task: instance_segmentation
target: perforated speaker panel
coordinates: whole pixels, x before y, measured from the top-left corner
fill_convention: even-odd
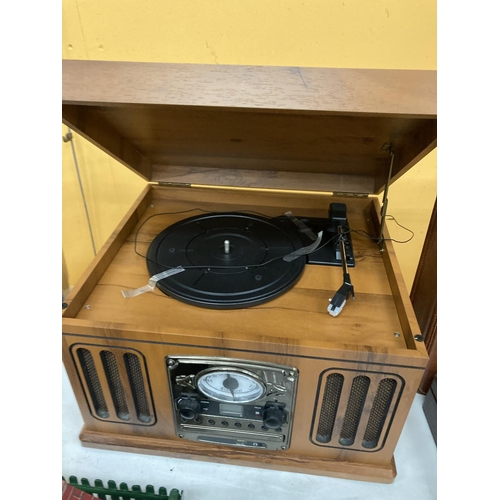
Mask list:
[[[317,445],[338,448],[367,451],[377,451],[383,447],[393,417],[397,409],[397,404],[405,381],[397,374],[371,372],[357,372],[349,370],[338,370],[332,369],[324,372],[319,379],[316,402],[311,431],[311,441]]]
[[[91,414],[100,420],[141,425],[152,425],[155,421],[153,402],[148,381],[146,362],[143,355],[139,352],[131,349],[78,344],[73,346],[71,350],[74,361],[79,374],[82,387],[87,397]]]
[[[331,441],[332,434],[343,384],[344,376],[337,373],[328,375],[326,379],[325,389],[324,390],[316,438],[319,441],[323,443],[327,443]]]

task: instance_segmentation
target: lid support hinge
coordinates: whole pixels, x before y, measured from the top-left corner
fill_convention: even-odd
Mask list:
[[[173,182],[160,181],[159,180],[158,185],[162,186],[173,187],[191,187],[191,183]]]
[[[387,180],[384,191],[381,210],[381,218],[380,231],[378,239],[378,244],[381,252],[384,239],[383,234],[384,230],[388,204],[388,196],[389,186],[392,175],[393,166],[394,160],[394,152],[391,143],[386,143],[382,146],[382,150],[389,152],[390,156],[390,163]]]

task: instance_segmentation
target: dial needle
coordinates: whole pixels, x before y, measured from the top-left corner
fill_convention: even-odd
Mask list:
[[[226,379],[223,382],[223,386],[228,389],[233,397],[234,399],[235,393],[234,395],[234,390],[239,386],[238,381],[229,374],[228,374]]]

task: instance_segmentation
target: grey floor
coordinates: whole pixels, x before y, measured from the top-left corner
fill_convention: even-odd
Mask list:
[[[433,500],[437,499],[436,461],[437,450],[422,409],[424,397],[417,395],[395,452],[395,457],[398,474],[393,484],[386,485],[275,471],[184,460],[91,449],[81,446],[78,436],[83,424],[66,372],[63,367],[63,397],[62,474],[66,479],[71,475],[88,478],[93,483],[94,478],[144,486],[151,484],[157,487],[164,486],[168,489],[176,488],[184,492],[183,500],[253,500],[264,497],[274,500],[291,500],[301,498],[348,500],[391,500]]]

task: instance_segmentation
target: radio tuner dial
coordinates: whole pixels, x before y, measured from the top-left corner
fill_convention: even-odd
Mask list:
[[[281,428],[282,424],[286,422],[286,412],[281,408],[277,406],[271,406],[264,409],[263,414],[263,423],[267,428],[272,429],[277,429]]]
[[[266,392],[266,386],[263,380],[253,372],[243,369],[228,367],[212,367],[198,373],[195,379],[196,388],[204,395],[209,398],[220,402],[235,403],[248,403],[260,399]]]
[[[187,420],[194,420],[197,416],[201,408],[199,403],[196,399],[188,397],[182,397],[177,400],[177,407],[180,415],[182,419]]]

